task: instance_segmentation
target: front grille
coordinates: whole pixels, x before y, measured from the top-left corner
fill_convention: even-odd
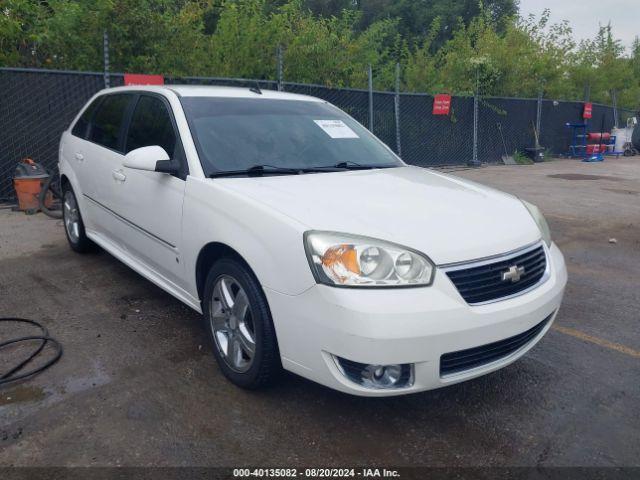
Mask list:
[[[477,266],[467,268],[463,267],[449,270],[446,273],[466,302],[470,304],[476,304],[499,299],[519,293],[537,284],[543,276],[546,269],[546,256],[543,246],[538,247],[518,255]],[[503,273],[508,272],[511,267],[521,268],[519,281],[503,280]]]
[[[440,375],[444,376],[458,373],[488,364],[506,357],[529,343],[541,332],[552,317],[553,313],[541,322],[523,333],[510,337],[506,339],[481,346],[442,355],[440,361]]]

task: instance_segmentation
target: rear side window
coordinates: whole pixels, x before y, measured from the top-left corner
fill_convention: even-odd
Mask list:
[[[106,96],[100,105],[93,118],[90,129],[89,140],[103,146],[117,151],[121,145],[120,138],[125,111],[133,95],[120,94]]]
[[[142,147],[158,145],[164,148],[171,158],[173,158],[176,144],[176,136],[168,109],[162,100],[154,96],[142,95],[137,104],[129,127],[126,145],[126,152]]]
[[[87,135],[88,128],[92,118],[95,111],[102,99],[102,97],[99,97],[91,103],[83,113],[74,126],[72,130],[72,134],[77,137],[85,139]]]

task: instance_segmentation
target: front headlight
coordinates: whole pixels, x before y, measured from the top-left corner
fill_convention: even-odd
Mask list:
[[[310,231],[304,234],[304,245],[311,269],[317,282],[333,286],[372,287],[428,286],[432,283],[435,267],[428,257],[417,251],[389,242],[361,236],[331,232]]]
[[[522,202],[532,216],[539,228],[543,239],[549,248],[551,245],[551,236],[549,227],[544,217],[540,211],[538,207],[521,199]]]

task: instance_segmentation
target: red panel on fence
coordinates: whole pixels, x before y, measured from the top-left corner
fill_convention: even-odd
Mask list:
[[[592,118],[592,104],[591,102],[588,102],[584,103],[583,117],[584,119],[588,119]]]
[[[164,85],[164,77],[161,75],[130,74],[129,74],[125,72],[124,77],[124,86],[137,85]]]
[[[448,115],[450,111],[451,99],[451,95],[445,94],[438,94],[434,96],[433,110],[432,115]]]

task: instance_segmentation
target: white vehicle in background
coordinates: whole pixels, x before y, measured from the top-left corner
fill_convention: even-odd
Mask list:
[[[170,86],[162,87],[125,87],[103,90],[93,97],[61,138],[59,163],[64,199],[64,225],[71,248],[84,253],[97,244],[178,299],[203,314],[215,356],[223,373],[235,384],[254,389],[270,383],[283,368],[335,389],[364,396],[396,395],[442,387],[500,369],[524,355],[550,328],[561,302],[567,277],[563,256],[551,239],[547,225],[537,208],[513,196],[453,177],[404,164],[393,152],[349,116],[323,100],[285,93],[217,87]]]

